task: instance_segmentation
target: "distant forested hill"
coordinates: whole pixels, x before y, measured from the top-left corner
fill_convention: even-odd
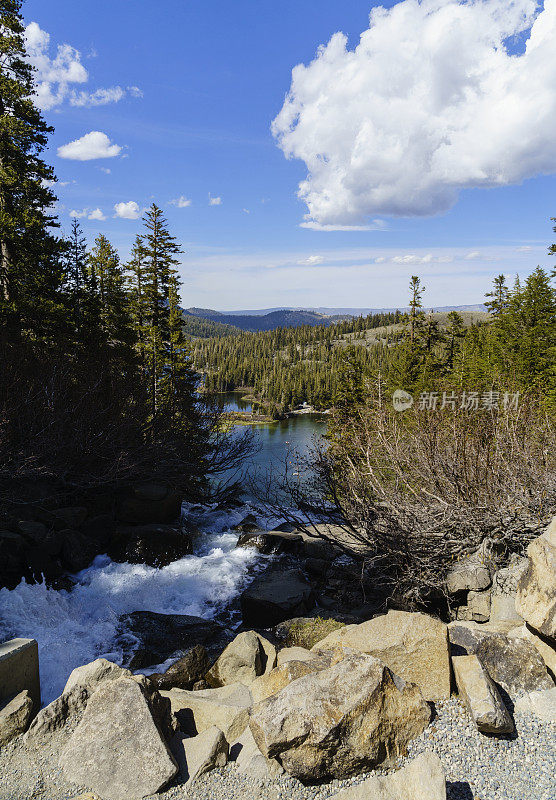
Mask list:
[[[225,325],[229,325],[242,330],[252,332],[273,330],[277,328],[289,328],[303,326],[328,326],[349,318],[348,314],[327,315],[312,311],[296,310],[278,310],[262,315],[249,315],[227,314],[210,309],[190,308],[184,311],[185,318],[192,317],[209,320]]]

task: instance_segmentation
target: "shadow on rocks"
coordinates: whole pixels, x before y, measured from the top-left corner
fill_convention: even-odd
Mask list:
[[[447,800],[474,800],[474,795],[468,782],[457,781],[453,782],[447,781],[446,787],[447,791]]]

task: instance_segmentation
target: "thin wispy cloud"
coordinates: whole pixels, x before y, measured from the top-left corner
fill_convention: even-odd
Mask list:
[[[175,206],[178,208],[186,208],[192,206],[192,200],[187,198],[183,194],[181,196],[177,198],[170,201],[169,200],[170,204]]]

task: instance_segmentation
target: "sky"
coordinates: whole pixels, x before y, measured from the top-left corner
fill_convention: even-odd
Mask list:
[[[427,306],[480,303],[495,274],[526,275],[538,265],[553,266],[546,247],[554,240],[550,218],[556,216],[556,0],[411,0],[377,3],[360,0],[165,0],[164,4],[143,0],[28,0],[24,3],[28,56],[37,69],[37,102],[54,130],[46,156],[57,172],[58,213],[64,233],[77,216],[90,243],[103,232],[127,259],[146,207],[156,201],[184,250],[181,267],[183,305],[227,310],[274,307],[393,307],[406,305],[410,275],[423,278]]]

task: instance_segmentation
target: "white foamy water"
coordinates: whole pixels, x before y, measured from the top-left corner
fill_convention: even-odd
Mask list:
[[[0,589],[0,640],[17,636],[37,639],[39,647],[42,699],[46,704],[59,695],[72,669],[102,656],[122,664],[122,652],[117,645],[118,620],[121,614],[142,610],[164,613],[189,614],[210,619],[237,594],[246,578],[248,568],[258,556],[253,549],[236,548],[237,534],[230,531],[252,509],[244,507],[235,512],[225,513],[204,509],[191,516],[201,530],[208,531],[200,538],[197,552],[160,569],[139,565],[113,563],[107,556],[98,556],[90,567],[77,575],[78,584],[70,591],[57,591],[40,584],[30,585],[24,582],[12,591]]]

